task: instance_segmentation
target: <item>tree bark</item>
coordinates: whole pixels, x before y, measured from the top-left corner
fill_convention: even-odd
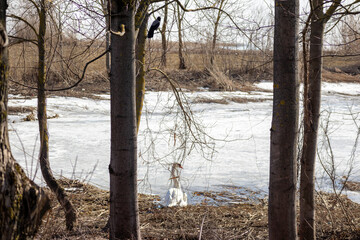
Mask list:
[[[310,57],[308,67],[309,71],[307,84],[304,84],[304,133],[303,146],[301,160],[300,195],[300,227],[299,231],[300,239],[307,240],[316,239],[315,212],[315,166],[317,146],[317,142],[318,128],[320,115],[321,97],[322,63],[322,53],[324,32],[325,26],[327,22],[335,12],[338,7],[340,6],[341,0],[334,0],[327,9],[325,14],[323,11],[324,0],[313,0],[311,8],[312,10],[311,14],[310,33]]]
[[[59,6],[58,13],[58,33],[59,37],[58,38],[59,45],[59,50],[58,55],[60,63],[60,67],[62,76],[66,76],[66,72],[65,70],[63,56],[64,58],[63,45],[63,31],[62,16],[61,9]]]
[[[58,183],[54,177],[51,170],[50,166],[49,157],[49,139],[47,123],[46,100],[46,95],[45,91],[46,81],[45,46],[46,20],[46,12],[47,4],[46,0],[41,0],[40,4],[38,46],[39,61],[38,64],[38,110],[37,108],[38,116],[40,139],[40,150],[39,157],[40,165],[43,177],[50,189],[53,191],[62,207],[64,208],[66,221],[66,226],[68,230],[71,230],[76,222],[76,212],[71,203],[68,199],[64,190]]]
[[[167,63],[167,45],[166,32],[168,17],[168,0],[165,0],[164,3],[165,4],[163,22],[162,27],[160,33],[161,31],[162,47],[162,51],[161,62],[162,66],[166,67]]]
[[[210,60],[210,64],[212,65],[214,64],[215,50],[217,41],[218,33],[218,28],[222,13],[222,11],[221,11],[224,5],[225,0],[221,0],[220,3],[218,14],[214,24],[214,30],[212,42],[211,55]]]
[[[136,112],[137,128],[137,132],[138,132],[140,124],[141,116],[143,105],[145,94],[145,48],[147,36],[147,29],[146,29],[148,21],[149,16],[150,15],[146,14],[144,19],[143,20],[138,32],[136,50],[137,67],[136,86]],[[147,8],[146,7],[145,13],[147,13]]]
[[[109,49],[110,47],[110,32],[108,32],[110,25],[110,17],[108,13],[108,0],[103,0],[105,1],[101,1],[101,3],[104,15],[105,15],[105,19],[106,29],[105,35],[106,39],[105,41],[106,45],[106,49]],[[107,52],[106,55],[106,67],[108,75],[109,77],[110,73],[110,67],[111,69],[110,62],[110,52]]]
[[[182,21],[183,17],[181,15],[181,11],[179,6],[177,3],[177,14],[178,20],[178,46],[179,64],[179,69],[186,69],[185,59],[184,58],[183,53],[183,49],[182,32]]]
[[[315,212],[315,175],[314,177],[317,143],[317,137],[320,113],[321,93],[322,63],[322,52],[324,28],[322,0],[314,0],[313,12],[310,27],[311,27],[310,38],[309,80],[307,86],[303,87],[307,89],[307,96],[304,96],[304,133],[303,146],[301,160],[300,196],[300,239],[305,240],[309,240],[316,239]]]
[[[8,89],[7,73],[8,71],[8,50],[4,45],[3,40],[0,45],[0,122],[0,240],[17,239],[24,239],[33,237],[42,221],[43,216],[50,208],[50,201],[46,193],[27,177],[21,167],[16,162],[11,153],[8,132],[7,111]],[[7,0],[0,0],[0,31],[6,31],[6,18]]]
[[[136,78],[135,71],[135,16],[134,12],[135,2],[130,0],[129,1],[113,0],[111,6],[111,26],[113,31],[120,31],[122,23],[125,27],[125,34],[121,36],[114,34],[111,35],[111,82],[110,86],[111,100],[111,158],[109,167],[110,179],[110,239],[141,239],[140,235],[137,194],[137,149],[135,83]]]
[[[296,221],[296,164],[298,125],[299,99],[298,64],[298,17],[299,5],[298,0],[275,1],[275,24],[274,47],[274,86],[273,109],[271,132],[270,161],[269,206],[268,223],[270,240],[288,240],[297,238]]]

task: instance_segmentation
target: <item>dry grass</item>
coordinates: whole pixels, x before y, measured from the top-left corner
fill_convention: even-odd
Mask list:
[[[181,208],[177,207],[168,208],[159,207],[158,201],[160,197],[149,195],[139,195],[139,202],[141,229],[143,239],[199,239],[200,233],[203,239],[268,239],[267,232],[267,209],[266,200],[250,203],[241,203],[230,205],[221,204],[221,206],[208,205],[206,199],[217,199],[219,195],[228,193],[200,192],[194,194],[203,195],[205,200],[201,204]],[[102,230],[108,219],[109,209],[108,192],[79,182],[62,179],[61,183],[66,187],[76,187],[76,191],[67,192],[78,212],[78,223],[75,229],[69,232],[65,230],[64,215],[59,205],[51,193],[53,210],[45,219],[35,239],[108,239],[108,233]],[[343,196],[339,198],[332,194],[319,193],[317,197],[317,239],[360,239],[360,210],[359,205],[352,202]]]
[[[196,90],[200,88],[219,91],[225,91],[243,90],[247,87],[252,86],[256,80],[272,80],[272,71],[271,52],[265,53],[248,50],[229,50],[218,48],[215,54],[215,64],[210,64],[209,46],[205,44],[186,42],[184,55],[187,69],[178,71],[179,62],[176,42],[170,42],[167,57],[167,67],[161,66],[161,43],[157,41],[147,41],[146,69],[154,67],[162,69],[184,89]],[[68,87],[76,82],[81,74],[86,62],[101,54],[105,49],[102,42],[95,42],[92,46],[89,42],[73,41],[68,40],[64,45],[62,58],[59,54],[54,54],[49,45],[47,50],[48,56],[53,61],[48,61],[48,88],[57,88]],[[35,96],[37,91],[13,83],[18,82],[29,86],[36,87],[37,48],[29,42],[9,47],[10,61],[10,93]],[[92,93],[102,93],[109,92],[109,83],[105,63],[105,56],[97,61],[89,65],[85,78],[79,86],[69,91],[55,93],[59,95],[83,97]],[[335,82],[358,82],[360,74],[356,74],[359,69],[360,56],[353,57],[324,57],[324,81]],[[167,90],[171,89],[162,75],[149,71],[146,76],[146,89],[151,90]],[[63,58],[66,61],[61,64]]]
[[[330,194],[319,192],[316,197],[316,209],[317,239],[330,239],[334,240],[337,239],[341,240],[350,239],[360,239],[360,210],[359,205],[353,202],[344,196],[338,196],[334,194]]]
[[[346,68],[350,66],[355,66],[355,65],[359,66],[360,59],[360,55],[356,56],[352,56],[336,57],[324,57],[323,60],[324,67],[327,69],[336,69],[334,68],[342,69]],[[323,54],[326,56],[330,56],[334,53],[328,52],[330,53],[326,52]]]
[[[324,57],[323,60],[324,63],[323,80],[327,82],[360,82],[360,54],[359,56],[337,57]],[[325,53],[325,56],[333,54],[331,53]]]
[[[206,70],[209,72],[210,76],[213,80],[213,81],[211,84],[211,85],[219,90],[232,91],[237,90],[236,84],[223,72],[218,69],[217,67],[212,67],[214,68],[207,68]]]
[[[268,99],[258,98],[250,98],[234,97],[228,97],[227,99],[230,101],[237,103],[245,103],[258,102],[262,102],[267,100]]]
[[[359,193],[360,189],[360,184],[359,182],[349,181],[345,181],[347,182],[343,182],[344,188],[351,191],[358,191]]]
[[[210,104],[214,103],[217,104],[223,104],[225,105],[230,103],[224,98],[217,99],[217,98],[200,97],[195,98],[192,102],[195,103],[201,103]]]
[[[161,208],[157,203],[160,197],[140,194],[139,199],[140,218],[142,235],[144,239],[198,239],[201,229],[202,239],[266,239],[267,231],[267,214],[266,205],[262,204],[238,204],[231,206],[222,206],[218,207],[207,205],[205,200],[202,205],[183,207]],[[77,226],[74,230],[69,232],[65,230],[64,215],[62,210],[56,200],[52,193],[51,195],[53,208],[51,213],[45,219],[35,239],[107,239],[108,233],[102,230],[106,224],[108,219],[109,209],[108,192],[89,185],[82,184],[79,182],[62,179],[61,183],[66,187],[77,187],[77,191],[68,192],[70,198],[77,210],[78,216],[78,222]]]
[[[328,82],[335,82],[333,83],[340,82],[360,82],[360,75],[352,75],[339,71],[341,72],[332,72],[325,70],[323,72],[323,81]]]
[[[177,47],[176,43],[169,43],[169,51],[167,55],[168,63],[166,67],[160,66],[160,59],[161,53],[160,42],[147,42],[148,48],[146,60],[146,68],[160,67],[166,72],[184,88],[193,89],[203,87],[213,90],[237,90],[248,81],[253,82],[257,80],[271,78],[271,62],[267,63],[268,57],[255,51],[232,51],[220,49],[216,52],[214,66],[209,63],[210,56],[207,51],[208,48],[206,44],[191,43],[186,43],[187,48],[184,53],[187,66],[187,70],[178,70],[179,61],[177,54]],[[58,53],[54,53],[53,49],[47,44],[47,68],[48,78],[47,82],[48,88],[60,88],[70,86],[76,82],[84,67],[87,62],[102,53],[105,49],[101,42],[95,42],[92,46],[90,43],[81,41],[75,42],[67,41],[63,48],[61,57]],[[37,68],[38,56],[36,46],[29,43],[14,45],[9,48],[10,62],[10,67],[9,76],[11,80],[10,85],[11,93],[19,93],[23,95],[37,95],[34,90],[21,86],[18,83],[36,88],[37,76]],[[101,92],[109,92],[109,83],[105,63],[105,57],[104,57],[89,65],[87,71],[85,78],[79,86],[66,93],[56,93],[58,94],[75,95],[82,91],[94,92],[96,87]],[[147,89],[164,90],[169,89],[157,74],[147,73]]]
[[[35,107],[27,106],[18,106],[16,107],[12,106],[8,106],[8,113],[9,115],[13,115],[25,113],[31,113],[35,110],[37,109]]]
[[[235,97],[229,97],[215,98],[201,97],[197,97],[191,102],[196,103],[204,103],[211,104],[209,103],[222,104],[229,104],[230,102],[241,103],[261,102],[267,100],[268,99],[253,98]]]

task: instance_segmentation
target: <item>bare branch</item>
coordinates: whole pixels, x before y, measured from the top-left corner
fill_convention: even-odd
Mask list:
[[[39,35],[37,31],[33,25],[23,18],[19,16],[17,16],[13,14],[9,15],[10,18],[13,18],[23,22],[29,27],[30,27],[38,38]]]
[[[107,49],[107,50],[95,58],[86,63],[86,64],[83,70],[82,75],[78,81],[74,84],[71,86],[65,88],[55,89],[44,89],[44,91],[53,92],[69,90],[79,85],[80,82],[83,81],[83,80],[85,76],[86,70],[89,64],[90,64],[101,58],[103,56],[108,52],[111,50],[109,49]],[[38,88],[36,87],[34,87],[23,84],[11,79],[8,79],[12,82],[16,84],[30,89],[34,89],[38,90]]]
[[[245,31],[241,29],[229,13],[218,7],[213,6],[196,8],[197,9],[188,9],[178,0],[174,0],[169,2],[163,6],[149,13],[150,15],[160,10],[166,6],[167,5],[176,2],[181,9],[185,12],[194,12],[208,10],[217,10],[220,12],[225,14],[230,20],[234,25],[236,29],[240,31],[255,47],[267,56],[270,57],[270,56],[257,45],[250,36],[247,35]]]
[[[27,39],[11,35],[9,35],[9,38],[15,39],[18,40],[18,41],[10,43],[10,47],[11,46],[25,42],[29,42],[35,44],[33,45],[37,45],[37,40],[31,39]]]

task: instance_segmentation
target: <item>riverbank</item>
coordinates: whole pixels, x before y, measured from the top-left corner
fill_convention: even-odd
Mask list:
[[[267,228],[267,200],[234,204],[230,203],[216,207],[211,200],[209,205],[206,200],[212,198],[204,192],[204,201],[200,204],[183,207],[160,207],[159,202],[159,196],[139,194],[140,225],[143,239],[199,239],[200,235],[202,239],[268,239]],[[78,223],[74,230],[69,232],[65,230],[64,215],[54,196],[50,193],[52,201],[52,210],[45,219],[35,239],[108,239],[108,233],[105,228],[109,214],[109,192],[81,182],[62,179],[61,181],[78,212]],[[333,194],[318,193],[316,198],[317,234],[317,239],[360,239],[360,209],[358,204],[354,203],[343,196],[337,196]]]

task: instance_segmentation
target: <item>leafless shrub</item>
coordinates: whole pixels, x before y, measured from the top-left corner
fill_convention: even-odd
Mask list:
[[[218,67],[214,67],[212,68],[207,68],[207,70],[212,78],[213,78],[213,84],[215,87],[216,85],[219,90],[232,91],[236,89],[236,87],[232,80],[224,73],[217,68]]]
[[[330,204],[326,197],[321,196],[320,192],[317,194],[321,199],[328,212],[328,216],[331,220],[334,232],[339,228],[347,228],[351,231],[355,231],[356,225],[354,221],[355,217],[354,212],[349,210],[347,206],[347,201],[342,195],[349,179],[352,175],[354,168],[354,163],[356,155],[356,152],[360,135],[360,128],[357,122],[357,118],[358,114],[352,113],[351,109],[349,109],[350,113],[348,115],[351,117],[356,128],[356,134],[350,155],[347,162],[342,162],[343,170],[339,170],[339,164],[336,160],[332,145],[331,134],[333,130],[331,129],[330,124],[331,111],[322,111],[323,117],[320,127],[323,133],[318,148],[317,155],[323,170],[330,181],[331,189],[333,197]],[[336,214],[340,214],[345,221],[341,223],[343,226],[339,226],[340,223],[335,224],[335,218],[338,218],[331,209],[336,205],[339,205],[339,210]]]

